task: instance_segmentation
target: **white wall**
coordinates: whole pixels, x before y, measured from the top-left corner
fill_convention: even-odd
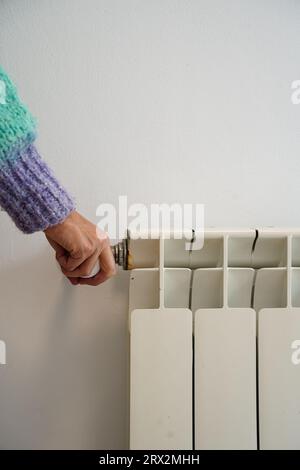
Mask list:
[[[290,104],[291,82],[300,78],[299,64],[300,4],[294,0],[51,0],[1,0],[0,5],[0,61],[18,84],[21,94],[39,120],[38,148],[63,182],[77,198],[79,210],[96,222],[95,209],[102,202],[116,202],[119,195],[126,194],[131,202],[197,202],[205,204],[206,225],[231,226],[299,226],[300,168],[300,106]],[[128,440],[128,372],[127,296],[128,273],[123,273],[100,288],[71,287],[56,270],[51,251],[42,235],[24,236],[16,231],[5,213],[0,213],[0,338],[7,343],[7,366],[0,366],[0,448],[126,448]]]

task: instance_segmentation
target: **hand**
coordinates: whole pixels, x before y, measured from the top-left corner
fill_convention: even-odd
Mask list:
[[[84,284],[94,286],[98,285],[115,275],[116,271],[116,267],[113,255],[110,246],[109,239],[106,233],[101,231],[93,224],[74,210],[63,222],[47,229],[44,232],[48,241],[55,251],[57,260],[63,272],[73,285]],[[88,276],[92,270],[96,263],[98,258],[100,263],[100,272],[93,277],[84,279],[81,276]]]

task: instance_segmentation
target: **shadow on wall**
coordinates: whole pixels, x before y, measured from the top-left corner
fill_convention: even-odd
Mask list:
[[[1,448],[109,448],[114,441],[119,448],[127,448],[128,440],[128,273],[120,272],[116,277],[99,287],[73,286],[60,273],[55,261],[49,258],[49,250],[44,250],[37,256],[28,258],[19,262],[15,261],[7,268],[0,269],[0,339],[5,341],[7,348],[7,365],[1,367],[0,382],[1,389],[0,412],[1,417],[0,438]]]

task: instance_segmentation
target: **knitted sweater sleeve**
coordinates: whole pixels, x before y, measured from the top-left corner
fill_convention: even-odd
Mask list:
[[[50,169],[40,156],[34,144],[36,133],[36,126],[35,121],[25,106],[19,99],[15,86],[0,66],[0,206],[8,213],[19,229],[26,233],[31,233],[43,230],[64,220],[75,207],[74,202],[63,187],[59,183]]]

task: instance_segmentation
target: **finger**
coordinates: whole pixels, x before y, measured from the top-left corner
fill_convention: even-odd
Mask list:
[[[74,278],[78,277],[87,276],[91,273],[97,262],[99,255],[99,250],[96,250],[93,254],[82,263],[79,267],[72,271],[67,270],[63,268],[62,267],[62,272],[68,277],[74,277]]]
[[[59,264],[61,268],[65,268],[70,265],[70,255],[63,246],[62,246],[50,238],[51,237],[46,236],[47,239],[52,248],[55,250],[56,255],[56,259]]]
[[[79,257],[68,254],[66,254],[68,255],[60,256],[58,260],[62,268],[63,269],[68,272],[71,272],[77,268],[85,261],[86,257],[82,253],[78,256]]]
[[[67,278],[70,282],[72,285],[78,285],[79,283],[79,278]]]
[[[56,254],[56,259],[60,256],[66,255],[67,253],[65,249],[60,245],[56,242],[51,239],[47,236],[46,237],[49,243],[54,250]]]
[[[97,275],[91,278],[80,278],[79,280],[79,284],[82,285],[97,286],[103,283],[108,280],[111,276],[109,276],[105,273],[101,271],[97,274]]]
[[[114,258],[110,246],[104,248],[99,257],[100,263],[100,269],[99,273],[95,276],[91,278],[86,279],[80,278],[79,280],[79,284],[84,285],[97,286],[104,282],[116,274],[116,266]]]
[[[62,269],[66,272],[72,272],[76,269],[89,257],[91,253],[89,252],[88,254],[81,249],[77,249],[75,252],[75,250],[69,253],[64,250],[64,252],[60,251],[59,252],[56,257]]]
[[[103,249],[100,254],[99,260],[100,260],[101,271],[105,272],[109,277],[113,276],[116,272],[116,266],[114,257],[110,246],[108,245],[103,248]]]
[[[52,248],[55,250],[55,257],[57,261],[60,266],[61,267],[65,265],[67,261],[69,255],[68,254],[64,248],[56,242],[51,239],[47,236],[46,237],[47,239]]]

